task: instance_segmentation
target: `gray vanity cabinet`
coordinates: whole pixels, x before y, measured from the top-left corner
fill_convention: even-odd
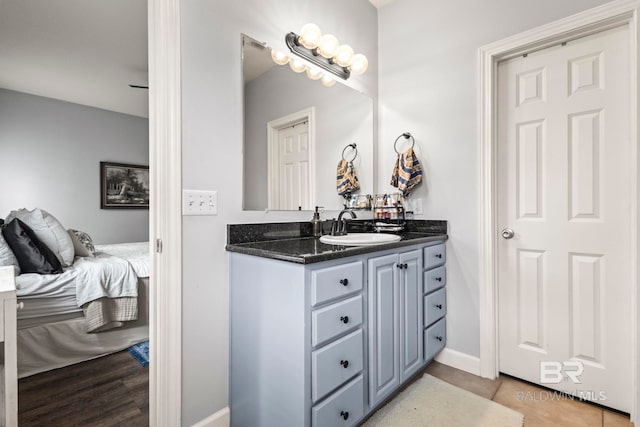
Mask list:
[[[424,248],[423,252],[424,258],[423,262],[424,268],[423,278],[424,284],[423,327],[424,325],[424,357],[426,362],[430,361],[438,353],[446,346],[446,314],[447,310],[446,289],[446,252],[444,243]]]
[[[379,406],[427,363],[443,345],[444,314],[423,311],[423,304],[440,305],[443,301],[438,289],[429,292],[423,281],[431,280],[439,285],[440,270],[430,271],[443,265],[439,252],[430,249],[437,241],[305,264],[234,252],[229,252],[230,302],[230,403],[232,427],[315,427],[354,426]],[[438,261],[427,270],[424,263],[433,258]],[[435,342],[435,346],[425,344],[426,339]]]
[[[369,404],[372,408],[395,390],[402,382],[410,377],[423,366],[422,289],[422,258],[421,250],[411,250],[411,251],[371,258],[368,261],[369,336]]]
[[[363,298],[364,268],[362,256],[306,265],[235,253],[230,253],[230,385],[231,427],[310,426],[314,427],[351,426],[363,417],[365,408],[364,383],[364,352],[365,346]]]

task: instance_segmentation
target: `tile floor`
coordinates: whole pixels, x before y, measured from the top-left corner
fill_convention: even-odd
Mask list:
[[[526,427],[632,427],[628,416],[594,405],[574,400],[557,398],[547,390],[507,376],[501,376],[495,380],[484,379],[474,375],[433,361],[424,371],[437,378],[518,411],[524,415]]]

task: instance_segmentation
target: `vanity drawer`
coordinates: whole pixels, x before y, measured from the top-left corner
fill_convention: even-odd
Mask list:
[[[443,318],[428,328],[424,332],[424,342],[425,350],[424,348],[425,361],[430,360],[446,346],[446,319]]]
[[[361,261],[348,263],[311,271],[311,304],[313,306],[361,291],[363,286],[363,265]]]
[[[446,266],[442,266],[429,270],[425,271],[423,275],[424,287],[424,294],[429,293],[439,288],[443,287],[446,283]]]
[[[430,269],[437,266],[445,264],[446,260],[446,256],[445,243],[427,247],[423,249],[423,267],[425,270]]]
[[[424,325],[427,326],[433,323],[437,320],[446,315],[446,289],[443,288],[427,295],[424,298]]]
[[[323,402],[312,408],[312,427],[352,426],[364,415],[364,397],[363,376],[360,375],[340,390],[335,393]]]
[[[362,296],[359,295],[353,298],[333,304],[327,307],[312,312],[312,346],[315,347],[333,338],[342,333],[355,328],[362,324],[363,316],[363,307]]]
[[[360,372],[363,366],[363,335],[362,328],[318,350],[312,352],[312,401],[315,402],[322,398],[330,392]]]

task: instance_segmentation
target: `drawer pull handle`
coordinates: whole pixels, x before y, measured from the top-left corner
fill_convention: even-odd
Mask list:
[[[439,309],[442,309],[442,304],[435,304],[434,306]]]
[[[408,268],[408,264],[404,263],[400,263],[402,264],[398,264],[397,267],[400,269],[406,269]]]
[[[24,302],[18,302],[17,305],[17,310],[22,310],[24,307]]]
[[[347,324],[349,321],[349,317],[347,316],[341,316],[340,319],[344,324]]]
[[[435,257],[439,259],[442,259],[443,255],[441,254],[435,254]]]
[[[342,364],[342,367],[346,369],[349,365],[349,361],[347,360],[341,360],[340,363],[341,366]]]
[[[349,416],[349,412],[347,411],[341,411],[340,413],[341,417],[345,420],[348,420]]]
[[[346,287],[347,285],[348,287],[349,280],[346,278],[342,279],[341,279],[339,283]]]
[[[439,282],[442,282],[442,277],[436,277],[435,280]]]
[[[443,339],[443,337],[441,336],[435,336],[435,340],[436,339],[441,342]]]

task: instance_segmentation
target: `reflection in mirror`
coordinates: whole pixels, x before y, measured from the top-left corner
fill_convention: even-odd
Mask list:
[[[350,147],[344,150],[347,145],[357,143],[357,155],[353,162],[361,187],[359,194],[373,194],[373,104],[371,98],[339,82],[330,87],[323,86],[319,80],[311,80],[306,73],[295,73],[286,65],[276,65],[271,58],[271,48],[242,34],[244,94],[243,204],[244,210],[311,210],[317,205],[329,210],[341,210],[345,200],[338,195],[336,188],[336,168],[343,154],[349,161],[355,153]]]

